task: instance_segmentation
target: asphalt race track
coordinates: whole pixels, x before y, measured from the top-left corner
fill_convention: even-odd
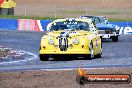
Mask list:
[[[72,58],[72,60],[68,60],[64,61],[60,60],[60,61],[40,61],[38,55],[38,51],[40,43],[41,38],[44,34],[44,32],[36,32],[18,31],[0,30],[0,45],[5,46],[10,48],[14,48],[16,49],[25,51],[30,52],[36,55],[38,57],[31,60],[23,61],[20,61],[13,63],[0,64],[0,71],[10,71],[27,70],[45,69],[58,69],[73,68],[77,68],[81,65],[79,64],[83,64],[83,67],[89,68],[98,67],[114,67],[112,66],[121,67],[132,67],[132,35],[121,35],[119,38],[119,42],[113,42],[110,40],[103,40],[103,53],[102,58],[90,60],[84,60],[78,59],[80,60],[75,60],[75,58]]]

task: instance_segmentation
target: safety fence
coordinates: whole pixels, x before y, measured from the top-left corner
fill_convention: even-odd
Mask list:
[[[26,19],[5,19],[1,18],[0,21],[0,30],[19,30],[34,31],[46,31],[46,26],[47,28],[48,23],[52,22],[52,20],[40,20]]]
[[[122,34],[132,34],[132,22],[108,22],[111,24],[117,25],[121,28],[118,29],[120,29],[119,33]]]
[[[12,30],[16,30],[18,27],[18,20],[16,19],[2,19],[1,17],[0,22],[0,29],[5,29]]]
[[[0,30],[19,30],[34,31],[46,31],[46,26],[47,28],[48,23],[52,22],[52,20],[40,20],[26,19],[7,19],[1,18],[0,21]],[[111,24],[118,25],[120,28],[120,34],[132,34],[132,22],[108,22]]]

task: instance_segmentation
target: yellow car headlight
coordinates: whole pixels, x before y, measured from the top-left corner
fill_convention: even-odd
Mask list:
[[[77,45],[78,43],[79,45],[79,41],[76,37],[74,40],[73,38],[73,44]]]
[[[49,39],[48,42],[51,46],[52,45],[54,44],[54,40],[53,39]]]

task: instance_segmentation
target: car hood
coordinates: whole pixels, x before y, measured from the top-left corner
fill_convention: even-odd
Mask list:
[[[97,25],[96,23],[96,28],[97,26],[98,30],[109,30],[107,29],[112,30],[115,29],[113,28],[115,27],[110,24],[100,23],[98,23]]]
[[[46,33],[46,35],[56,37],[75,37],[79,36],[90,35],[91,33],[92,32],[85,31],[81,30],[83,31],[54,31]]]

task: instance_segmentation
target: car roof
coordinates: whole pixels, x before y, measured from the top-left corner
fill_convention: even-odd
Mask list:
[[[106,19],[106,16],[89,16],[91,15],[87,16],[83,15],[85,16],[80,16],[80,18],[83,17],[93,18],[94,17],[105,17]]]
[[[77,18],[64,18],[62,19],[58,19],[52,22],[57,22],[70,21],[75,21],[73,20],[77,21],[81,21],[89,23],[93,22],[92,21],[91,19]]]

